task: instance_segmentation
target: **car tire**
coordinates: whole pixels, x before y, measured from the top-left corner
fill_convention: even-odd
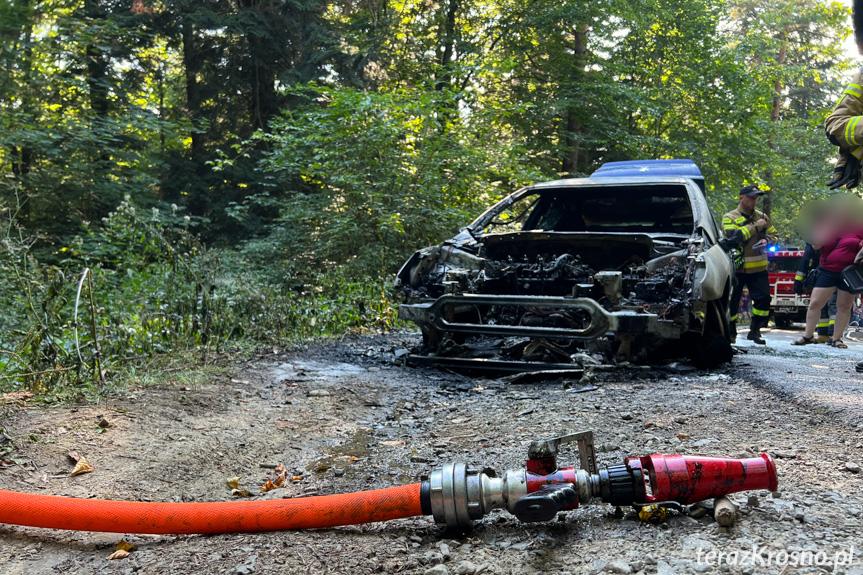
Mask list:
[[[693,338],[689,356],[694,366],[700,369],[709,369],[717,367],[732,360],[733,352],[730,341],[730,321],[727,311],[727,306],[720,303],[711,301],[707,305],[704,331],[699,337]]]

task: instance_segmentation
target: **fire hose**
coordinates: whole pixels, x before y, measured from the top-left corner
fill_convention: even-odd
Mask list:
[[[205,534],[322,528],[389,520],[431,514],[437,523],[454,529],[464,529],[493,510],[505,509],[524,522],[550,521],[561,511],[571,510],[594,499],[618,506],[673,502],[683,505],[744,490],[777,489],[777,473],[770,455],[741,459],[658,454],[628,458],[621,464],[599,468],[595,461],[592,432],[584,432],[531,442],[525,469],[507,471],[499,478],[492,470],[471,470],[463,463],[450,463],[432,472],[428,479],[411,485],[345,494],[262,501],[189,503],[130,502],[83,499],[0,491],[0,523],[69,530],[153,534]],[[557,456],[561,443],[577,441],[581,466],[558,469]]]

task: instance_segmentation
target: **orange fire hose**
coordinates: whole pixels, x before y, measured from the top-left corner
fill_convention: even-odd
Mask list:
[[[188,503],[132,502],[83,499],[22,493],[0,490],[0,523],[37,527],[85,531],[152,534],[205,534],[321,528],[381,521],[423,515],[420,496],[421,484],[417,484],[354,493],[279,500]]]

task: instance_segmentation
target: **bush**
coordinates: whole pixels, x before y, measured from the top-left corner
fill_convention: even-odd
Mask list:
[[[386,295],[386,282],[351,282],[334,274],[317,276],[302,289],[291,289],[285,282],[273,281],[273,275],[256,272],[238,252],[205,249],[190,230],[194,222],[174,209],[141,211],[128,197],[96,228],[89,227],[70,245],[59,249],[59,265],[42,264],[31,255],[32,243],[22,236],[11,217],[4,222],[0,266],[3,310],[0,337],[0,389],[27,388],[45,391],[61,384],[88,385],[124,371],[142,359],[195,349],[205,355],[223,350],[226,344],[285,344],[304,337],[327,335],[362,326],[390,327],[395,317]]]

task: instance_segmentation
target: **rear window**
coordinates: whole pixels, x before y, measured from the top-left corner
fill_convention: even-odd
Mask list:
[[[501,232],[515,231],[596,232],[626,232],[692,234],[694,226],[692,207],[684,185],[640,185],[636,186],[617,186],[566,188],[539,190],[517,202],[496,217],[486,231]]]

